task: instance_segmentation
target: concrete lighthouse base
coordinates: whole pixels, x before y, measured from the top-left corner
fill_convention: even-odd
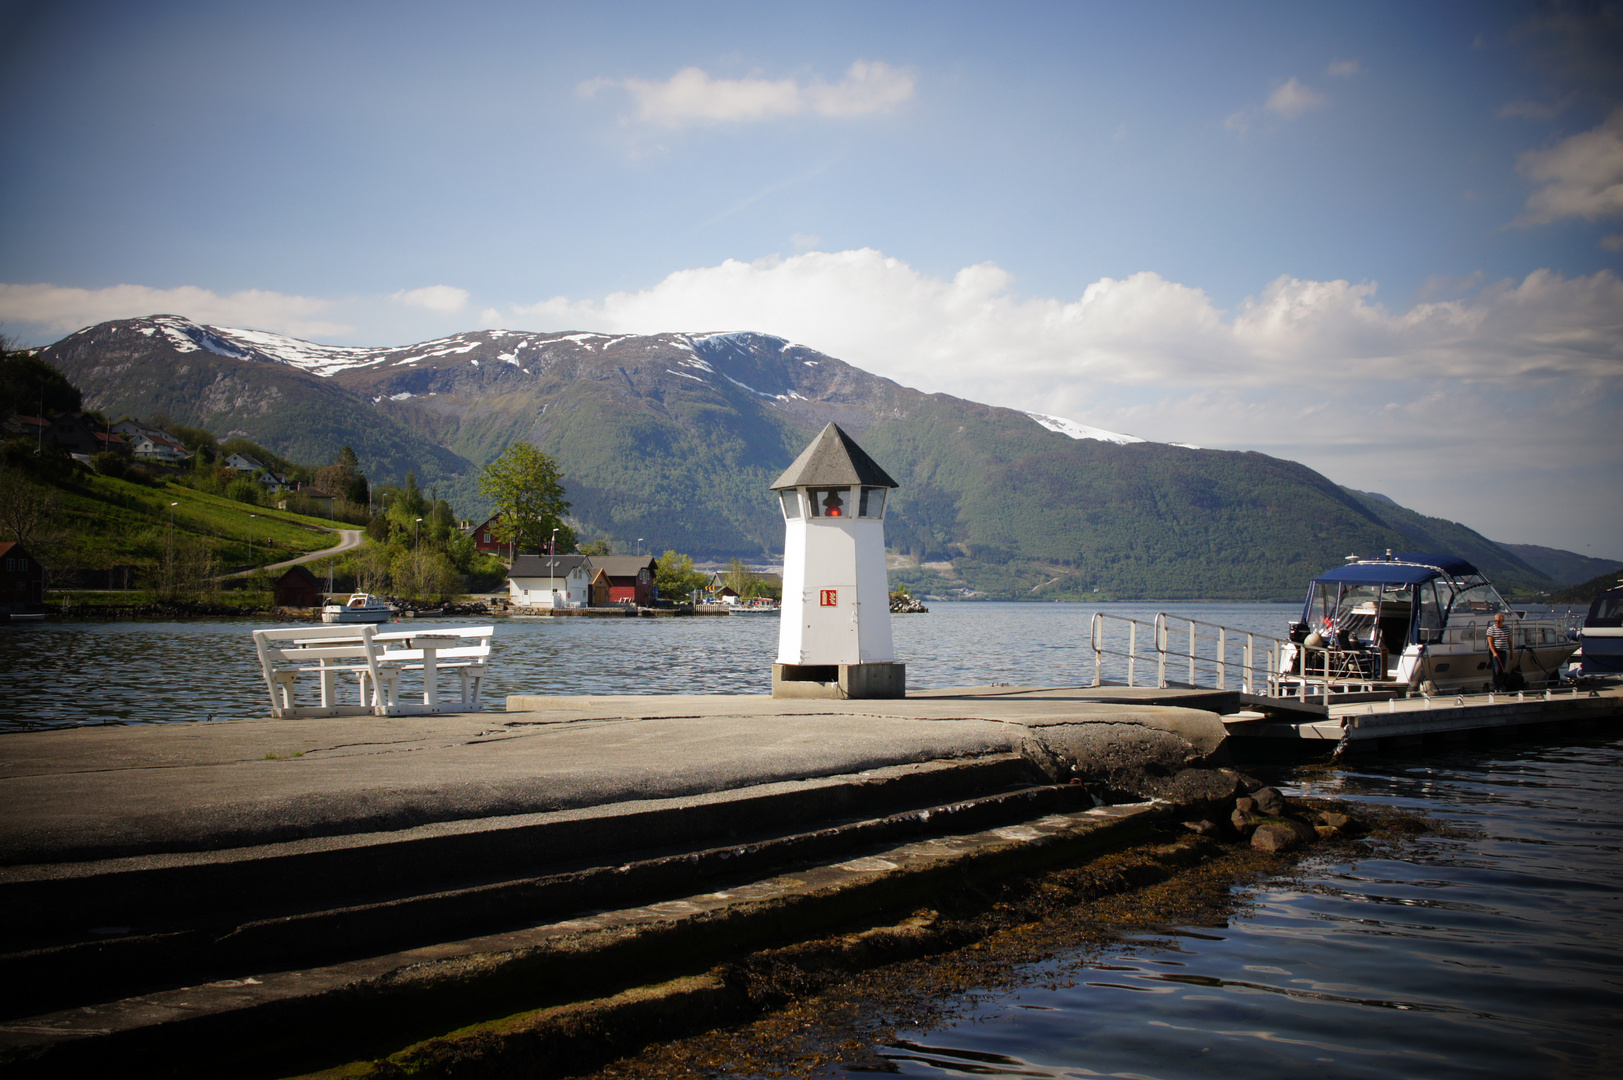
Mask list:
[[[772,697],[782,699],[863,699],[902,698],[906,696],[904,663],[885,662],[879,663],[811,665],[773,664]]]

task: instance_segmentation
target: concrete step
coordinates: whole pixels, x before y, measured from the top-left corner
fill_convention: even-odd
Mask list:
[[[601,814],[527,815],[518,823],[501,819],[291,845],[50,867],[9,868],[0,899],[22,915],[7,927],[0,971],[6,986],[28,988],[0,1007],[0,1015],[13,1016],[278,966],[320,964],[683,893],[809,859],[831,858],[858,846],[975,829],[1089,805],[1081,788],[1031,784],[1030,766],[1015,754],[992,760],[902,767],[873,774],[722,793],[702,799],[610,806]]]
[[[1001,796],[1010,811],[1023,800],[1031,817],[1013,824],[856,844],[840,854],[740,872],[636,905],[602,907],[562,919],[541,919],[473,938],[438,937],[428,946],[303,967],[284,964],[240,972],[239,976],[125,996],[101,992],[69,1008],[40,1009],[0,1022],[0,1070],[17,1077],[78,1075],[281,1076],[382,1054],[411,1042],[514,1010],[608,994],[699,972],[753,950],[892,920],[952,889],[971,889],[1009,874],[1068,862],[1147,834],[1168,818],[1171,809],[1158,803],[1044,812],[1042,802],[1078,790],[1055,788]],[[953,817],[945,813],[911,817],[915,827]]]

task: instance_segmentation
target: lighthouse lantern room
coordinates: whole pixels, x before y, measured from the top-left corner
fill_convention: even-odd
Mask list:
[[[905,665],[894,661],[883,526],[887,499],[896,482],[836,424],[830,423],[771,487],[779,494],[786,530],[779,650],[773,673],[774,698],[892,698],[905,696]]]

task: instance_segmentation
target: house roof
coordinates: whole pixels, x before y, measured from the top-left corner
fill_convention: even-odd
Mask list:
[[[635,577],[641,569],[648,568],[651,573],[657,571],[657,560],[652,556],[591,556],[592,565],[605,570],[613,577]]]
[[[588,561],[588,557],[576,554],[551,556],[545,555],[520,555],[515,558],[508,575],[510,579],[519,578],[565,577]]]
[[[802,487],[866,485],[894,488],[900,486],[835,423],[830,422],[790,466],[771,486],[772,490]]]

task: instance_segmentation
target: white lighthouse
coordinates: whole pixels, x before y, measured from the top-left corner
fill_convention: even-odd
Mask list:
[[[830,423],[771,487],[780,497],[786,530],[779,651],[773,670],[773,697],[893,698],[905,696],[905,665],[894,661],[883,526],[887,496],[898,484],[834,423]]]

